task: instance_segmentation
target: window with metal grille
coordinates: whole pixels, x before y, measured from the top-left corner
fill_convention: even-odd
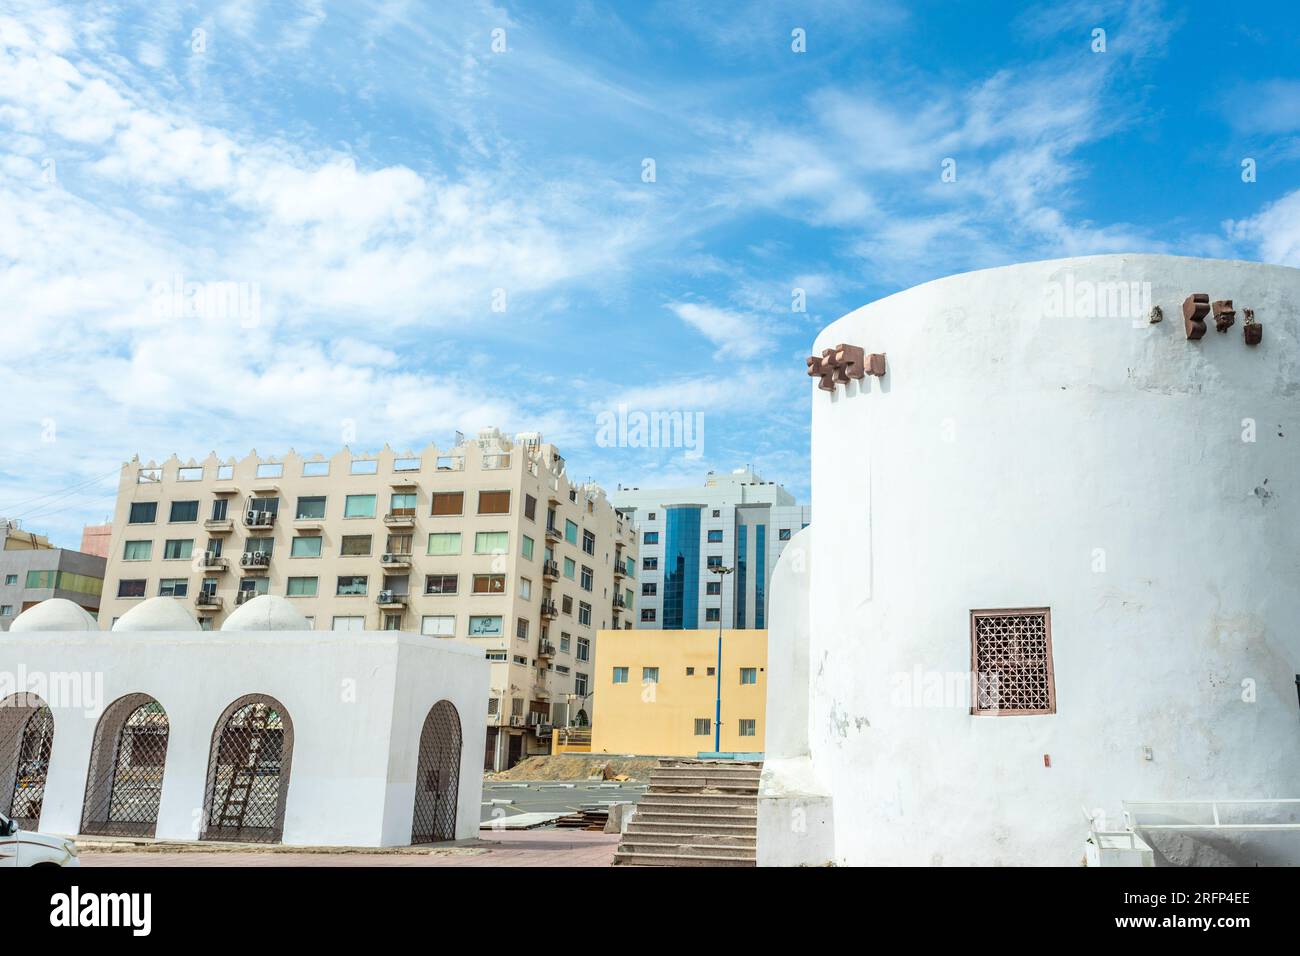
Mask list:
[[[1052,714],[1056,712],[1051,647],[1050,608],[971,610],[972,672],[972,713],[987,715],[1021,715]]]

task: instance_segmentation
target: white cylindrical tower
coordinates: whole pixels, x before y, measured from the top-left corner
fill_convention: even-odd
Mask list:
[[[813,763],[834,798],[835,858],[849,864],[1078,864],[1088,832],[1083,810],[1103,809],[1117,826],[1122,802],[1300,798],[1300,334],[1300,270],[1249,263],[1146,255],[1112,255],[1032,263],[952,276],[874,302],[832,323],[816,340],[815,353],[842,343],[886,355],[886,373],[812,392],[813,537],[809,598],[810,748]],[[1161,835],[1156,857],[1174,862],[1227,858],[1276,863],[1277,841],[1216,844],[1214,833]],[[1232,302],[1234,324],[1219,333],[1212,304],[1202,338],[1189,340],[1182,303],[1195,293]],[[1258,345],[1246,342],[1247,308],[1263,330]]]

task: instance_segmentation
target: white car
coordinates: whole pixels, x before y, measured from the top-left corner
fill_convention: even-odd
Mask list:
[[[31,831],[20,830],[16,822],[0,813],[0,868],[40,866],[79,866],[78,851],[72,839]]]

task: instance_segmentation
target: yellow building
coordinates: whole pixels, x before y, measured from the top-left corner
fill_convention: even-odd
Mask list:
[[[714,726],[718,632],[714,630],[631,630],[600,630],[596,644],[592,739],[592,752],[660,756],[689,756],[715,752]],[[766,630],[747,629],[723,631],[720,753],[758,753],[763,751],[766,693]]]

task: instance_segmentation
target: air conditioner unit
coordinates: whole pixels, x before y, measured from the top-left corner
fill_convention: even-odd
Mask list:
[[[515,727],[522,727],[526,726],[526,718],[522,715],[512,715],[510,718],[510,726]]]
[[[392,591],[387,590],[379,592],[378,599],[380,603],[392,603],[394,599],[394,594]]]
[[[269,524],[272,520],[272,513],[268,511],[261,511],[259,514],[261,524]]]
[[[257,524],[258,512],[249,510],[246,514],[245,519],[247,524],[252,525]]]

